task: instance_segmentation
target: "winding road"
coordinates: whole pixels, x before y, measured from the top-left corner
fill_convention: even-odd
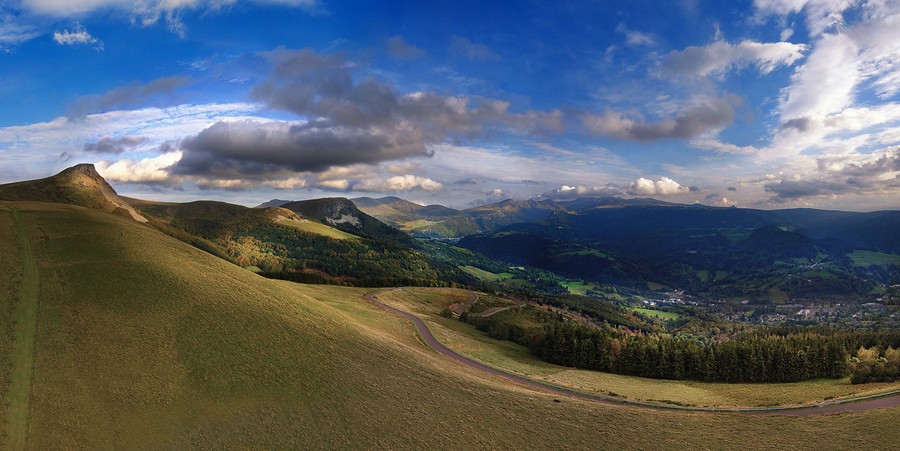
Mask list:
[[[653,409],[704,412],[720,412],[754,414],[777,414],[799,416],[804,416],[853,412],[862,412],[878,408],[900,406],[900,390],[862,397],[802,405],[771,407],[744,407],[726,408],[681,406],[634,400],[594,393],[586,392],[540,381],[485,365],[455,352],[438,341],[422,319],[411,313],[387,305],[377,300],[378,294],[404,288],[389,288],[367,293],[365,299],[379,307],[408,319],[412,322],[418,334],[427,345],[441,354],[469,367],[510,381],[519,385],[540,391],[589,401],[620,405],[628,405]]]

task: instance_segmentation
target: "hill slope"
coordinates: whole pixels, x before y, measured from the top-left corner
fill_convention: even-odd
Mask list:
[[[25,200],[60,203],[78,205],[107,212],[111,212],[130,217],[140,222],[148,221],[127,202],[116,194],[115,190],[97,173],[92,164],[80,164],[64,170],[53,176],[44,179],[0,185],[0,200]]]
[[[478,233],[481,229],[472,217],[461,211],[438,205],[432,205],[424,206],[395,197],[387,197],[376,199],[364,197],[352,199],[353,203],[362,211],[385,223],[404,231],[414,236],[434,238],[453,238],[469,234]]]
[[[886,446],[900,439],[895,425],[898,409],[813,418],[757,417],[660,412],[565,399],[529,391],[488,376],[475,374],[420,345],[406,322],[363,301],[359,290],[336,287],[305,286],[264,279],[132,221],[80,207],[13,202],[27,228],[39,270],[41,287],[27,443],[31,449],[73,448],[348,447],[383,448],[468,447],[513,448],[588,447],[734,447],[752,443],[758,447],[823,446],[831,447]],[[0,244],[15,243],[9,207],[0,206]],[[2,279],[4,293],[16,292],[22,280],[17,276]],[[16,274],[17,260],[1,260],[3,274]]]

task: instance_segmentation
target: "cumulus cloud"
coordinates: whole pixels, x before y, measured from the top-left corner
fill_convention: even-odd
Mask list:
[[[95,142],[85,143],[83,148],[84,152],[95,153],[120,154],[132,149],[148,141],[146,137],[132,136],[125,136],[118,138],[113,138],[107,135]]]
[[[454,36],[452,40],[450,49],[453,54],[464,57],[471,60],[484,61],[497,60],[501,59],[499,55],[486,45],[481,43],[475,43],[464,37],[458,36]]]
[[[416,59],[424,57],[426,54],[423,50],[405,41],[404,37],[398,36],[389,37],[387,44],[388,48],[388,52],[393,58],[407,60]]]
[[[735,203],[724,196],[718,193],[711,193],[704,197],[705,202],[707,205],[718,206],[730,206]]]
[[[562,185],[558,188],[543,194],[539,197],[557,200],[569,200],[584,197],[597,197],[620,196],[626,194],[625,190],[614,184],[608,184],[604,186],[568,185]]]
[[[406,161],[408,162],[396,163],[390,163],[384,165],[384,169],[388,172],[396,175],[400,175],[405,174],[420,168],[420,163],[413,161]]]
[[[804,52],[808,49],[806,45],[786,42],[768,43],[762,43],[746,40],[734,45],[724,41],[719,41],[703,46],[692,46],[680,51],[672,52],[665,57],[660,65],[660,70],[663,75],[676,76],[688,76],[703,77],[711,75],[721,75],[730,70],[741,69],[752,65],[757,67],[762,74],[767,74],[782,66],[790,66],[803,57]]]
[[[824,196],[832,197],[848,194],[877,194],[884,195],[900,191],[900,146],[896,146],[869,154],[843,155],[828,155],[817,158],[817,169],[815,173],[779,179],[775,178],[763,185],[765,190],[773,194],[769,201],[777,204]]]
[[[174,76],[156,79],[146,83],[135,83],[120,87],[101,95],[94,95],[82,97],[75,101],[70,110],[70,117],[82,117],[87,114],[114,108],[140,105],[150,98],[157,95],[170,95],[177,89],[186,85],[190,82],[189,78],[181,76]]]
[[[735,116],[735,111],[730,99],[700,98],[695,100],[671,119],[666,119],[656,122],[643,122],[639,115],[613,111],[600,115],[586,114],[581,116],[582,123],[590,134],[601,135],[624,140],[645,142],[666,139],[686,139],[723,129],[733,121]]]
[[[108,180],[116,182],[145,183],[175,183],[167,170],[183,156],[178,151],[140,160],[125,159],[112,162],[102,161],[95,164],[98,173]]]
[[[266,183],[269,186],[276,189],[285,190],[291,190],[299,188],[303,188],[307,186],[308,182],[305,178],[299,177],[290,177],[288,178],[275,180],[271,180]]]
[[[430,92],[400,93],[392,84],[372,79],[354,80],[353,66],[340,55],[322,55],[308,49],[298,50],[280,49],[266,54],[273,64],[273,71],[266,80],[253,88],[251,96],[275,108],[281,109],[303,116],[316,118],[320,124],[353,127],[377,127],[383,130],[413,127],[422,135],[437,141],[450,132],[469,134],[480,132],[486,122],[506,120],[509,104],[500,100],[443,96]]]
[[[682,186],[673,179],[666,177],[662,177],[656,181],[642,177],[640,177],[630,184],[627,191],[629,194],[637,196],[665,196],[689,192],[690,189]]]
[[[185,157],[172,169],[179,174],[229,178],[282,176],[284,171],[301,172],[322,172],[334,167],[399,161],[411,158],[432,156],[431,147],[447,139],[474,136],[493,126],[525,130],[560,128],[561,115],[559,111],[511,113],[507,102],[492,99],[445,96],[429,92],[402,93],[390,83],[369,78],[357,79],[354,66],[341,55],[322,55],[308,49],[300,50],[279,49],[263,54],[273,66],[270,75],[251,89],[251,97],[270,107],[286,111],[308,119],[295,121],[241,121],[219,122],[194,135],[182,139],[180,145]]]
[[[338,126],[320,126],[316,123],[297,124],[286,122],[270,122],[243,121],[239,122],[219,122],[202,131],[198,135],[185,138],[180,142],[184,157],[173,170],[180,174],[233,176],[238,175],[276,173],[283,169],[300,172],[322,172],[330,167],[362,163],[374,163],[417,156],[430,156],[423,140],[414,130],[410,130],[408,135],[396,130],[383,130],[375,128],[362,129]]]
[[[365,180],[354,186],[354,190],[361,191],[379,192],[420,190],[427,191],[439,191],[443,189],[443,184],[428,178],[408,174],[390,177],[386,179],[371,179]]]

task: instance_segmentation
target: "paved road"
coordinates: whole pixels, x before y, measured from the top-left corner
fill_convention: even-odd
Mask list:
[[[457,307],[454,311],[457,315],[461,315],[464,312],[471,308],[478,299],[477,293],[473,291],[469,291],[469,298],[467,302]]]
[[[540,391],[595,402],[610,404],[629,405],[639,407],[666,410],[673,410],[703,412],[721,412],[755,414],[775,414],[801,416],[867,411],[877,408],[900,406],[900,390],[871,396],[804,405],[775,407],[712,408],[680,406],[633,400],[582,391],[535,380],[488,366],[461,355],[443,345],[436,339],[422,319],[413,314],[387,305],[377,300],[378,294],[388,291],[403,289],[399,288],[391,288],[368,293],[364,296],[368,301],[384,309],[409,319],[413,324],[417,332],[427,345],[443,355],[471,368],[505,379],[520,385]]]

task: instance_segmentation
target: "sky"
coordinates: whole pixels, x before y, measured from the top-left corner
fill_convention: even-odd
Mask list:
[[[334,0],[0,0],[0,183],[45,177],[78,163],[93,163],[121,195],[172,202],[211,199],[252,206],[270,199],[398,196],[415,202],[463,208],[508,199],[547,198],[561,200],[592,196],[650,197],[673,202],[769,209],[804,207],[861,211],[900,209],[900,0],[610,1],[567,1],[341,2]]]

